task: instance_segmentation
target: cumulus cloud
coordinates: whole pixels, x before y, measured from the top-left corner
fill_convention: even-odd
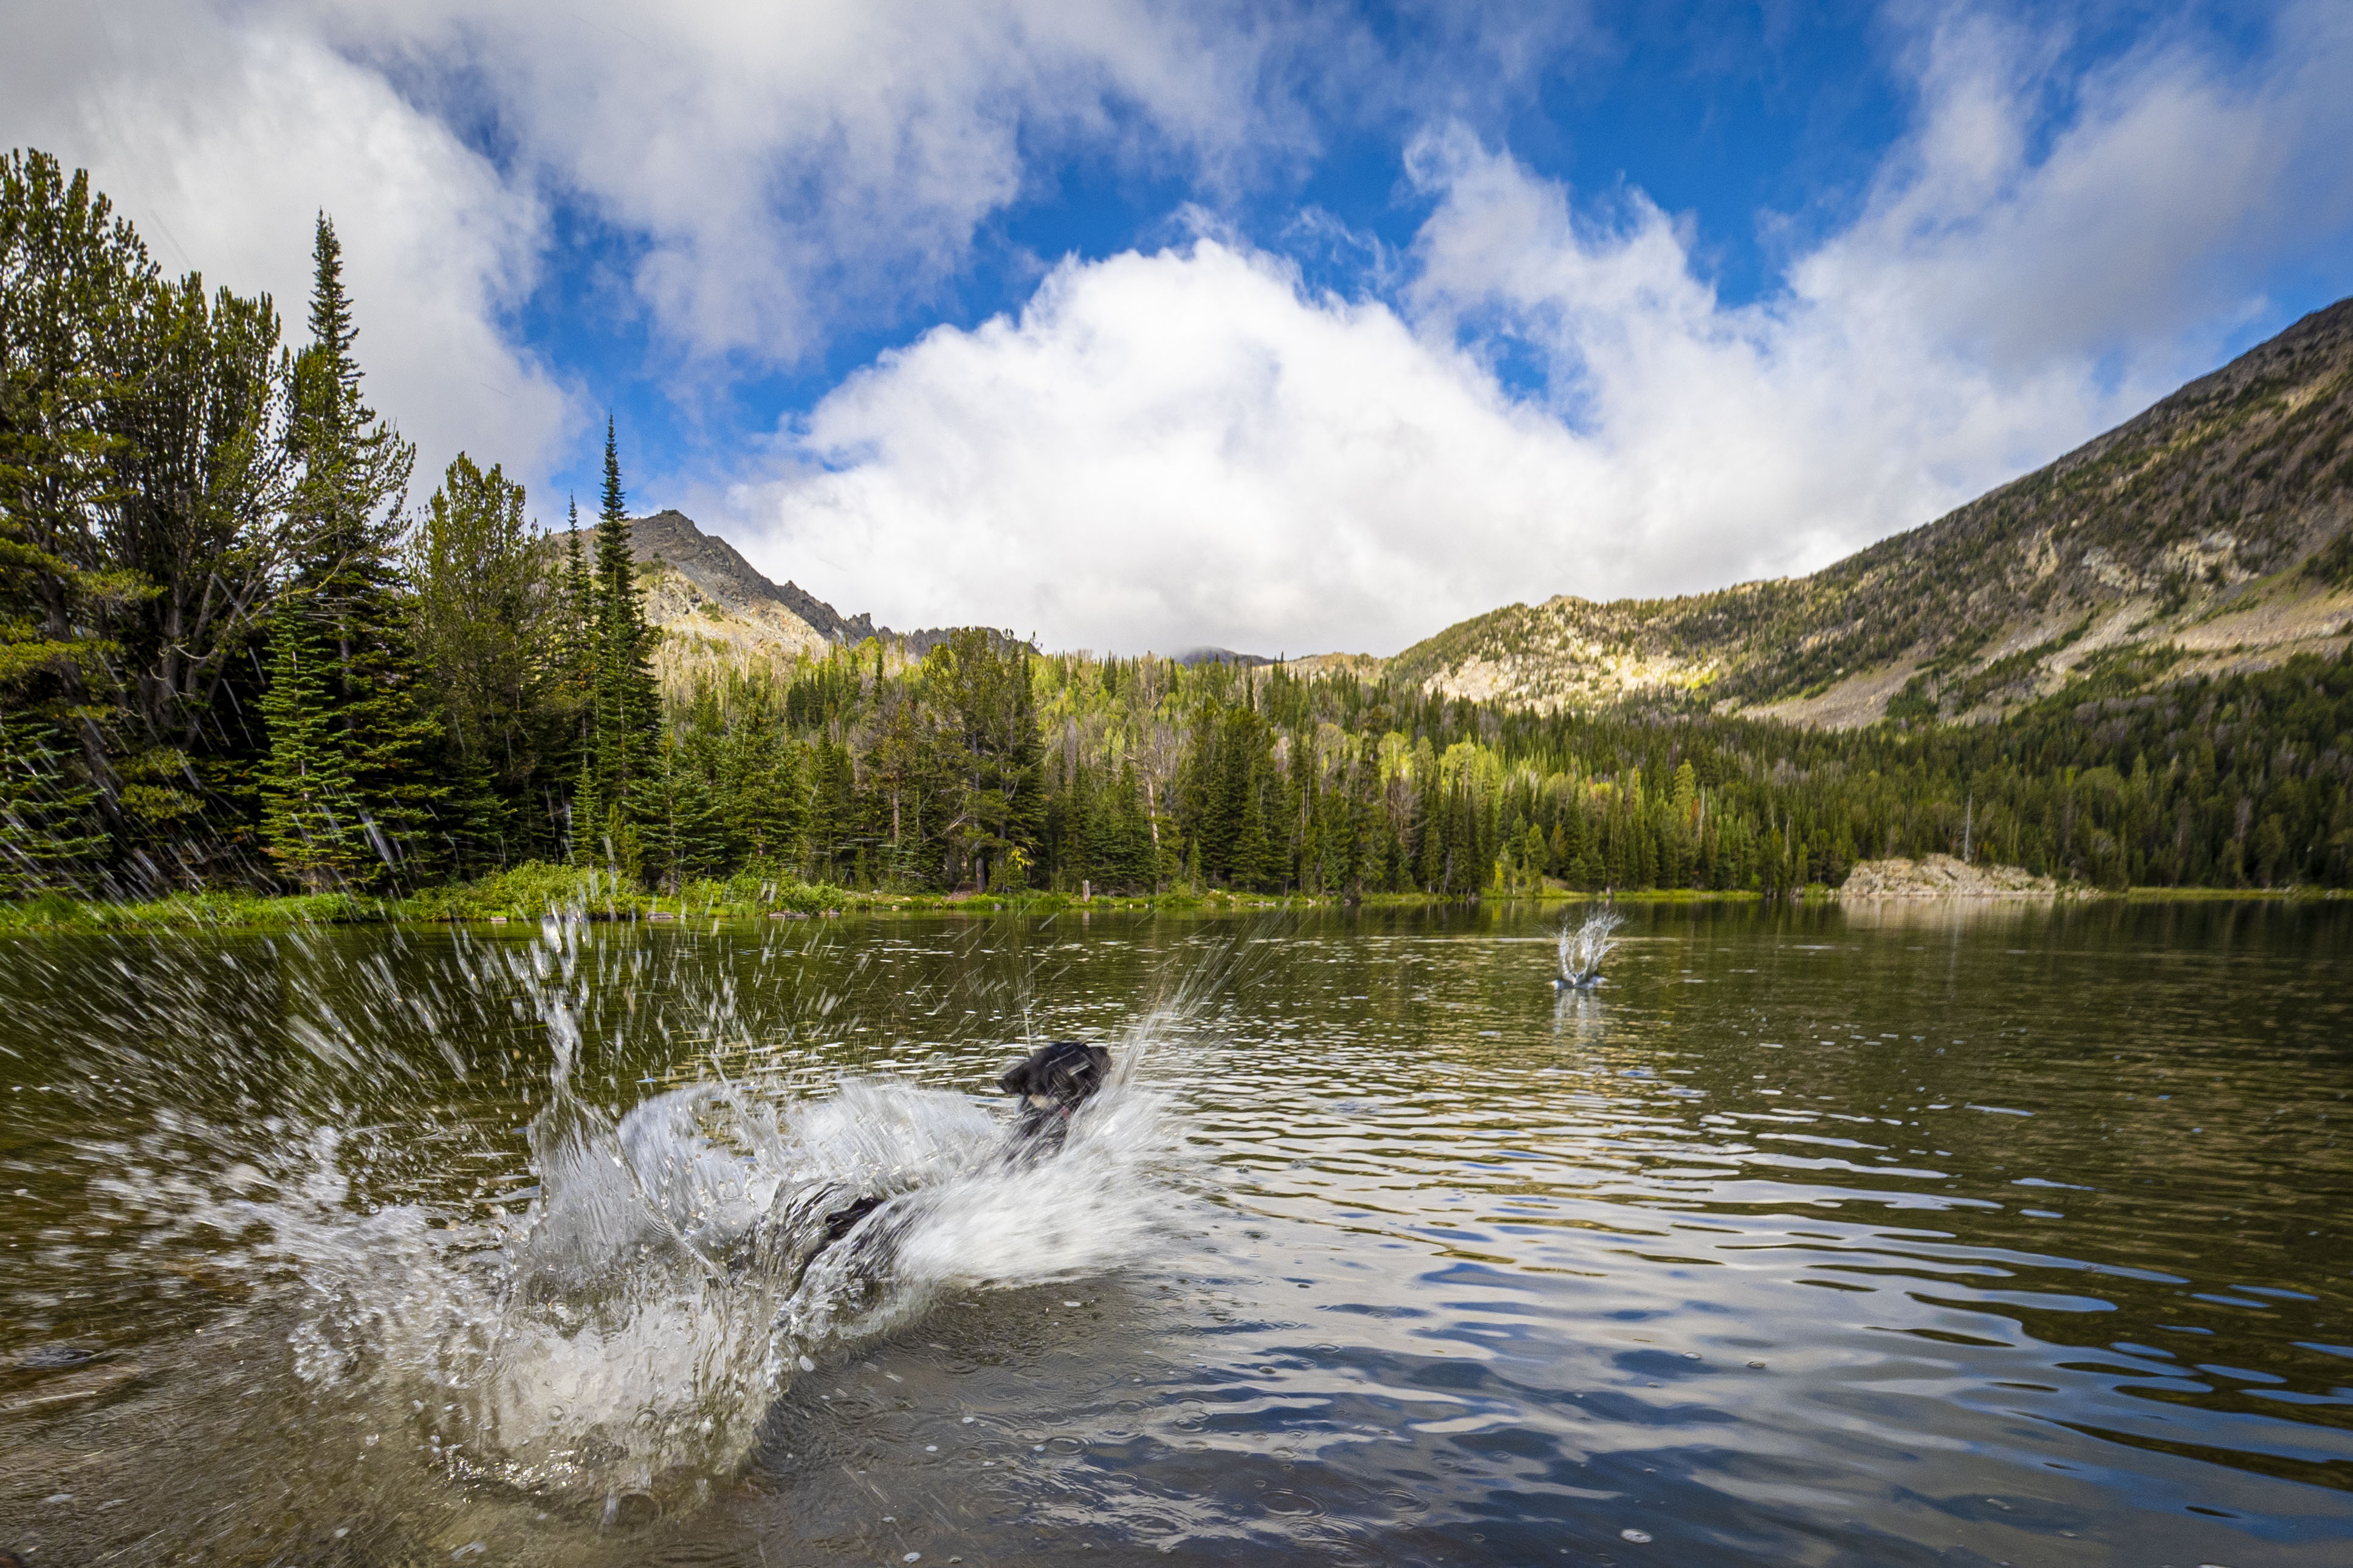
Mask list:
[[[1694,263],[1689,228],[1634,192],[1596,207],[1457,129],[1437,128],[1409,149],[1408,173],[1434,204],[1392,302],[1313,295],[1281,259],[1219,241],[1060,268],[1018,318],[934,331],[849,381],[787,435],[788,471],[731,497],[733,513],[764,534],[759,557],[901,625],[985,620],[1040,632],[1050,644],[1166,649],[1208,640],[1266,652],[1345,647],[1384,651],[1510,599],[1675,592],[1809,569],[1943,510],[2104,429],[2210,363],[2223,335],[2265,309],[2242,279],[2342,243],[2353,209],[2340,149],[2353,140],[2353,27],[2337,7],[2288,14],[2274,52],[2234,75],[2160,43],[2069,85],[2067,112],[2045,114],[2047,53],[2031,36],[1967,17],[1924,29],[1913,52],[1919,114],[1853,217],[1790,257],[1781,289],[1759,303],[1726,306]],[[1546,368],[1543,392],[1515,400],[1489,367],[1505,354],[1534,354]]]
[[[88,166],[166,261],[294,303],[305,295],[310,217],[324,206],[343,233],[373,391],[438,462],[462,443],[530,470],[587,425],[593,403],[517,345],[515,318],[559,238],[554,215],[601,237],[591,248],[614,287],[581,286],[598,310],[634,313],[649,329],[657,361],[693,366],[673,379],[681,401],[733,372],[799,363],[842,324],[896,319],[957,273],[982,223],[1029,190],[1039,150],[1084,146],[1090,158],[1182,174],[1214,192],[1301,153],[1308,132],[1278,82],[1275,45],[1309,24],[1240,4],[1178,6],[1145,0],[1074,6],[1046,0],[805,0],[800,4],[583,0],[560,9],[517,0],[129,0],[102,6],[22,7],[0,62],[0,137]]]
[[[92,172],[167,270],[200,270],[212,284],[271,292],[298,342],[311,285],[311,235],[316,212],[330,210],[343,241],[370,397],[418,442],[426,480],[460,447],[526,469],[548,454],[566,424],[566,397],[545,366],[513,344],[501,321],[533,281],[539,212],[438,123],[402,100],[381,78],[326,48],[311,33],[255,17],[231,27],[203,8],[169,4],[57,8],[37,23],[13,24],[0,81],[0,140],[45,149]]]
[[[1505,576],[1495,568],[1547,534],[1547,518],[1594,473],[1573,437],[1543,412],[1513,405],[1474,359],[1418,338],[1386,305],[1304,297],[1288,263],[1204,238],[1183,249],[1060,267],[1018,321],[997,319],[970,332],[941,328],[850,379],[818,407],[798,438],[814,468],[771,489],[738,492],[738,510],[780,508],[790,521],[766,553],[860,605],[884,605],[900,625],[983,622],[1038,630],[1055,642],[1126,648],[1207,640],[1321,646],[1346,634],[1391,637],[1430,623],[1430,606],[1474,602]]]
[[[1240,5],[1166,5],[1145,0],[1073,5],[1060,0],[807,0],[782,7],[768,0],[584,0],[560,10],[529,0],[349,0],[323,8],[329,35],[455,118],[491,115],[513,178],[564,194],[630,238],[629,286],[659,331],[693,353],[788,363],[819,343],[842,315],[886,315],[955,272],[981,223],[1022,194],[1038,148],[1084,143],[1099,157],[1166,163],[1212,184],[1294,146],[1304,131],[1261,80],[1275,14]]]

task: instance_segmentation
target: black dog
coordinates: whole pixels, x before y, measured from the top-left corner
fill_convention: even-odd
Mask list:
[[[1071,1114],[1101,1089],[1108,1076],[1111,1053],[1104,1047],[1076,1041],[1056,1041],[1037,1049],[999,1077],[999,1091],[1021,1098],[1015,1136],[1021,1144],[1043,1139],[1059,1147]]]
[[[1060,1149],[1071,1116],[1104,1086],[1112,1059],[1106,1047],[1076,1041],[1056,1041],[1037,1048],[999,1077],[999,1091],[1018,1097],[1018,1114],[1005,1155],[1009,1160],[1033,1159]],[[843,1240],[894,1194],[867,1194],[841,1202],[849,1194],[837,1186],[797,1194],[790,1206],[803,1215],[820,1209],[825,1215],[805,1256],[798,1259],[797,1271],[805,1272],[817,1257]],[[780,1234],[799,1234],[802,1226],[787,1223]]]

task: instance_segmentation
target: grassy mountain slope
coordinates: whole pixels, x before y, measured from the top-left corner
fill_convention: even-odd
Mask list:
[[[2301,651],[2340,651],[2353,618],[2353,299],[2317,312],[2094,441],[1933,522],[1884,541],[1813,574],[1670,599],[1596,603],[1569,596],[1504,608],[1450,627],[1388,661],[1387,674],[1459,695],[1552,706],[1669,695],[1833,726],[1897,718],[1985,718],[2059,689],[2084,672],[2134,668],[2151,682],[2188,673],[2263,668]]]

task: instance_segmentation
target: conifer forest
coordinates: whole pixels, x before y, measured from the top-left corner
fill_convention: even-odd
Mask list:
[[[2258,673],[2150,687],[2146,670],[2095,669],[2069,691],[1989,724],[1901,718],[1842,732],[1714,716],[1704,705],[1517,711],[1337,674],[1040,651],[1006,633],[969,628],[920,656],[875,639],[793,665],[662,682],[630,546],[625,468],[611,425],[592,517],[566,504],[554,526],[488,453],[422,477],[391,416],[371,406],[334,226],[319,217],[305,319],[290,328],[273,300],[164,273],[84,175],[26,152],[0,173],[0,895],[133,898],[194,888],[410,892],[540,861],[600,867],[655,891],[739,878],[887,891],[1488,895],[1547,888],[1777,892],[1841,879],[1858,858],[1947,852],[2103,887],[2346,886],[2353,877],[2353,670],[2309,655]]]

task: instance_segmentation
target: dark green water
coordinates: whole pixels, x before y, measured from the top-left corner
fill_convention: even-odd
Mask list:
[[[305,940],[18,940],[0,962],[0,1542],[28,1562],[428,1563],[1216,1563],[2339,1564],[2353,1561],[2353,909],[2254,904],[1775,911],[1634,907],[1599,994],[1557,1001],[1548,987],[1555,916],[1526,910],[1240,921],[1118,918],[594,930],[580,958],[583,1095],[611,1110],[719,1071],[775,1099],[823,1094],[846,1072],[982,1093],[1024,1037],[1115,1037],[1159,1002],[1185,1005],[1155,1031],[1142,1076],[1166,1094],[1196,1161],[1155,1173],[1159,1231],[1113,1265],[1042,1285],[959,1284],[884,1334],[824,1344],[766,1408],[749,1456],[615,1513],[467,1476],[391,1377],[337,1377],[434,1310],[433,1237],[522,1209],[533,1185],[522,1128],[546,1099],[550,1050],[524,972],[540,932],[341,933]],[[376,1255],[376,1296],[301,1258]],[[1034,1220],[1011,1194],[1008,1248]]]

